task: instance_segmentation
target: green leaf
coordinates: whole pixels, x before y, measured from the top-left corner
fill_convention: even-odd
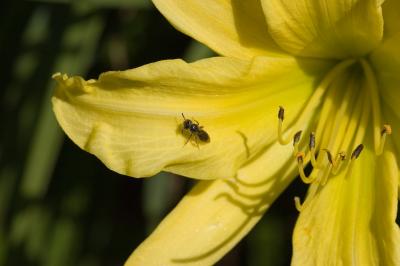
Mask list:
[[[37,124],[33,132],[32,144],[29,150],[26,164],[24,170],[21,187],[22,195],[29,198],[36,198],[41,197],[45,194],[56,162],[63,138],[63,134],[56,121],[52,112],[51,99],[54,87],[54,82],[49,82],[42,104]],[[90,16],[86,19],[82,20],[78,23],[73,24],[65,30],[62,43],[64,50],[60,53],[54,68],[54,72],[58,71],[79,74],[84,74],[90,66],[94,57],[99,38],[104,26],[103,19],[98,16]],[[76,12],[85,12],[79,10]]]

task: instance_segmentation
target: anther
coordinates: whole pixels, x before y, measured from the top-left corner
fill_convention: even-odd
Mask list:
[[[317,168],[317,164],[315,156],[315,133],[313,132],[310,133],[309,145],[309,149],[311,157],[310,158],[311,163],[313,167],[313,168]]]
[[[331,152],[327,149],[323,149],[323,151],[325,151],[327,155],[328,161],[329,161],[331,165],[335,165],[334,164],[333,158]]]
[[[309,147],[310,151],[311,150],[315,148],[315,134],[316,133],[312,132],[310,134]]]
[[[386,140],[386,136],[392,134],[392,130],[390,125],[386,124],[384,124],[382,129],[381,132],[381,139],[379,149],[377,153],[377,155],[381,155],[383,152]]]
[[[359,144],[352,153],[351,158],[351,160],[354,160],[358,158],[364,147],[364,145],[363,144]]]
[[[301,137],[302,131],[298,131],[298,133],[297,131],[293,138],[293,143],[294,151],[293,151],[295,156],[297,156],[299,143]]]
[[[281,145],[285,145],[289,143],[290,141],[290,139],[286,140],[283,138],[283,131],[282,126],[284,118],[284,108],[281,106],[279,106],[278,117],[278,140]]]
[[[299,131],[294,135],[293,140],[293,146],[296,146],[299,142],[301,137],[302,131]]]
[[[278,117],[279,120],[283,121],[284,119],[284,108],[281,106],[279,106]]]

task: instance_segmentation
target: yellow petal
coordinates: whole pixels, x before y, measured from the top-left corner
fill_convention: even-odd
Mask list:
[[[400,69],[400,26],[399,22],[400,10],[400,2],[398,1],[389,0],[384,3],[383,8],[383,14],[385,22],[385,32],[383,41],[379,47],[371,54],[370,59],[376,73],[379,85],[380,92],[383,100],[383,105],[387,104],[395,113],[400,118],[400,110],[399,106],[400,102],[400,79],[399,75]]]
[[[398,174],[398,168],[395,157],[389,145],[382,156],[378,157],[370,149],[371,144],[368,144],[358,159],[354,162],[351,174],[343,174],[330,178],[327,185],[321,189],[310,203],[301,213],[295,228],[293,239],[294,250],[293,259],[293,265],[400,265],[400,231],[395,221],[397,212]]]
[[[375,0],[361,0],[355,1],[351,0],[335,1],[305,0],[262,0],[263,7],[270,33],[274,40],[285,50],[293,54],[302,56],[324,58],[341,58],[363,56],[377,46],[382,37],[383,31],[383,22],[380,4]]]
[[[277,107],[284,104],[291,113],[287,121],[288,125],[303,106],[313,89],[313,79],[324,72],[329,64],[317,61],[298,61],[292,58],[256,58],[251,61],[217,57],[188,64],[180,60],[168,60],[125,71],[103,73],[98,80],[85,81],[79,77],[68,78],[66,75],[56,74],[55,78],[59,83],[53,99],[54,110],[58,121],[68,136],[81,148],[97,156],[111,169],[119,173],[136,177],[150,176],[162,170],[173,172],[190,177],[207,179],[214,178],[231,178],[244,162],[253,157],[266,145],[276,139]],[[184,146],[188,136],[181,133],[182,113],[188,118],[197,120],[209,134],[211,141],[197,146],[195,141]]]
[[[284,52],[274,43],[269,35],[259,0],[250,0],[245,2],[237,0],[232,1],[228,0],[152,0],[163,15],[179,30],[197,40],[205,44],[218,53],[222,55],[241,58],[247,58],[258,55],[270,55]]]
[[[291,145],[283,146],[275,144],[257,160],[241,170],[237,178],[230,180],[202,181],[189,192],[178,205],[162,222],[156,229],[132,254],[125,265],[129,266],[144,265],[148,266],[169,265],[212,265],[222,257],[239,241],[245,236],[252,227],[256,224],[273,201],[288,184],[292,179],[294,166],[291,159]],[[256,173],[254,169],[262,169]]]

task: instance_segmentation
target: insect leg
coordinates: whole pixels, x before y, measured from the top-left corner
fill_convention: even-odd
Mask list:
[[[183,146],[186,146],[187,144],[190,140],[193,134],[192,132],[189,137]]]

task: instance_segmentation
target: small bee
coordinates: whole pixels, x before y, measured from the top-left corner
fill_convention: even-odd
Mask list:
[[[200,126],[199,122],[195,120],[193,121],[189,119],[186,119],[183,113],[181,113],[184,120],[182,124],[182,134],[184,134],[184,131],[191,133],[184,145],[186,145],[190,140],[193,135],[195,136],[197,147],[199,147],[198,140],[202,142],[210,142],[210,138],[207,132],[203,130],[203,126]]]

